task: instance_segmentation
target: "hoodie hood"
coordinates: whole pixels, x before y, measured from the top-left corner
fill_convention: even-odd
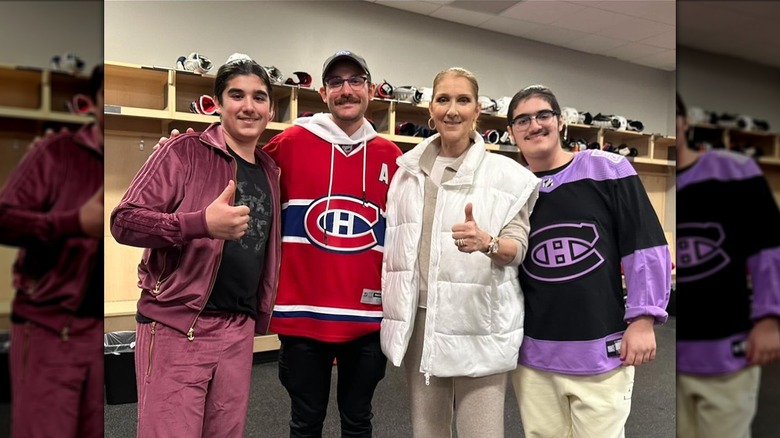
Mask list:
[[[355,132],[351,137],[346,135],[342,129],[336,125],[329,113],[317,113],[310,117],[302,117],[295,120],[293,125],[298,125],[324,140],[333,144],[349,144],[366,143],[377,136],[376,132],[369,122],[364,117],[362,127]]]

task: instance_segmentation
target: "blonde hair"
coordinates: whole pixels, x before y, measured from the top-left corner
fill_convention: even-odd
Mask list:
[[[438,73],[434,79],[433,84],[433,94],[435,95],[437,86],[444,76],[450,74],[457,76],[462,77],[468,80],[472,86],[474,94],[474,98],[477,99],[479,95],[479,87],[477,79],[475,75],[471,72],[461,67],[451,67]]]

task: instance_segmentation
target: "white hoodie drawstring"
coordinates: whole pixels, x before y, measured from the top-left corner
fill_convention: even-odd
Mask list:
[[[335,149],[339,145],[332,143],[331,146],[331,156],[330,165],[329,180],[325,214],[323,219],[324,239],[325,246],[327,246],[328,231],[327,228],[327,215],[329,211],[329,206],[331,198],[332,191],[333,175],[335,155]]]
[[[366,168],[367,146],[365,129],[365,125],[362,126],[363,148],[364,149],[363,156],[363,161],[362,184],[362,196],[363,206],[367,206],[366,191]]]
[[[330,203],[332,192],[335,162],[335,147],[341,147],[339,143],[333,141],[337,135],[326,135],[330,132],[335,132],[335,129],[325,128],[326,124],[309,124],[310,120],[307,118],[296,120],[296,124],[301,126],[323,139],[330,138],[331,148],[330,170],[327,196],[323,227],[325,247],[327,244],[328,235],[327,222],[327,216],[330,210]],[[365,122],[361,128],[362,137],[361,141],[364,149],[363,154],[362,185],[362,201],[364,206],[368,205],[366,186],[367,140],[368,136]],[[312,118],[316,122],[316,115]],[[332,123],[332,119],[328,120]]]

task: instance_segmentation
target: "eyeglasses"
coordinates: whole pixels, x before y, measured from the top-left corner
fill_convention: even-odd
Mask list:
[[[334,77],[326,79],[325,83],[327,87],[333,90],[341,89],[344,83],[348,83],[352,89],[359,89],[365,84],[368,79],[366,76],[353,76],[348,78]]]
[[[554,116],[560,115],[559,113],[551,110],[542,110],[533,115],[521,114],[516,117],[511,121],[511,125],[516,128],[525,129],[529,127],[532,120],[535,119],[539,124],[543,124],[551,121]]]

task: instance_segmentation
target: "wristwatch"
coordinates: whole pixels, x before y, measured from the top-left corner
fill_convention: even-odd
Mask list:
[[[499,252],[499,241],[498,237],[495,237],[491,236],[491,239],[485,252],[488,255],[493,255]]]

